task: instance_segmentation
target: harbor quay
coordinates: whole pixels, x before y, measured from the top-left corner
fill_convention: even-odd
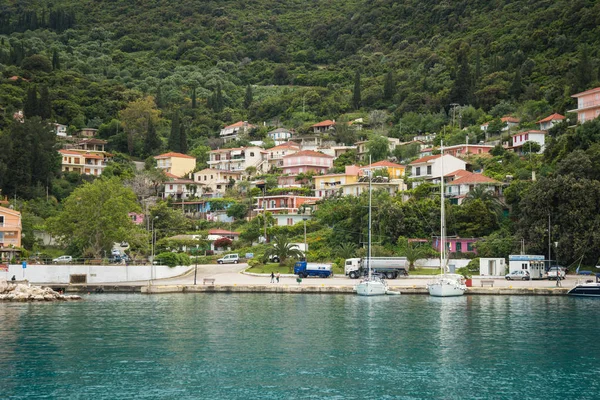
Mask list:
[[[281,275],[279,282],[271,282],[270,274],[246,273],[248,266],[243,264],[221,265],[208,264],[189,267],[184,273],[169,278],[114,282],[102,282],[97,280],[93,283],[70,284],[57,282],[36,283],[69,293],[118,293],[137,292],[147,294],[178,293],[208,293],[212,292],[243,293],[311,293],[352,294],[359,280],[340,275],[327,278],[312,277],[301,279],[294,275],[288,274]],[[476,295],[564,295],[584,277],[572,275],[568,275],[557,287],[556,281],[543,280],[509,281],[501,277],[473,277],[472,286],[468,288],[467,294]],[[426,285],[434,276],[420,275],[388,280],[389,287],[404,294],[427,294]]]

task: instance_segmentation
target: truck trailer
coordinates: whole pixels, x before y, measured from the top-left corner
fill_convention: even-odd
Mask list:
[[[315,276],[323,278],[329,277],[333,275],[332,270],[331,264],[317,263],[309,263],[305,261],[299,261],[295,263],[294,270],[294,274],[302,278],[305,278],[309,276]]]
[[[388,279],[395,279],[399,276],[408,276],[408,263],[406,257],[371,257],[370,259],[366,257],[364,258],[356,258],[346,259],[345,264],[345,275],[349,276],[351,279],[355,279],[364,276],[368,273],[369,262],[372,272],[373,273],[378,274]]]

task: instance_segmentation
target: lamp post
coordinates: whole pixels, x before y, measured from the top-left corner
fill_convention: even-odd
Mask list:
[[[304,256],[306,262],[307,260],[307,250],[308,252],[307,244],[306,229],[306,225],[307,217],[303,217],[304,229],[304,249],[305,254]]]
[[[155,240],[155,236],[154,221],[158,219],[160,217],[156,216],[152,219],[151,227],[152,225],[151,240],[151,280],[153,279],[154,263],[154,258]]]
[[[195,264],[194,282],[194,285],[198,284],[197,283],[197,260],[199,248],[199,246],[197,243],[196,247]]]

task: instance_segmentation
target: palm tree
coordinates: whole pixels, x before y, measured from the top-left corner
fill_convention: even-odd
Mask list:
[[[409,271],[415,271],[415,264],[418,259],[424,258],[428,255],[426,249],[420,246],[413,246],[412,243],[408,243],[407,247],[404,250],[405,256],[409,264]]]
[[[298,248],[297,244],[290,242],[286,235],[278,235],[273,238],[272,242],[272,246],[265,251],[264,258],[267,259],[272,256],[276,256],[279,260],[279,264],[283,265],[288,258],[296,258],[301,259],[305,254]]]
[[[355,254],[357,248],[356,244],[352,243],[345,242],[340,245],[337,250],[337,256],[341,258],[346,259],[353,258]]]
[[[487,205],[490,210],[499,218],[502,214],[504,205],[490,187],[483,185],[477,185],[470,190],[465,197],[464,202],[468,202],[476,200],[480,200]]]

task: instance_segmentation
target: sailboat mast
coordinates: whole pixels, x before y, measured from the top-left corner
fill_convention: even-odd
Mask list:
[[[368,262],[367,260],[368,266],[368,279],[370,280],[372,276],[371,267],[371,228],[372,220],[371,216],[372,194],[372,169],[371,165],[372,163],[371,159],[371,155],[369,155],[369,171],[368,169],[369,177],[369,202],[368,225]]]
[[[445,273],[446,245],[446,231],[445,212],[444,189],[444,163],[443,158],[444,154],[444,150],[443,139],[441,142],[441,149],[440,166],[441,170],[440,175],[440,197],[441,205],[440,228],[440,243],[441,247],[440,256],[440,263],[441,273]]]

